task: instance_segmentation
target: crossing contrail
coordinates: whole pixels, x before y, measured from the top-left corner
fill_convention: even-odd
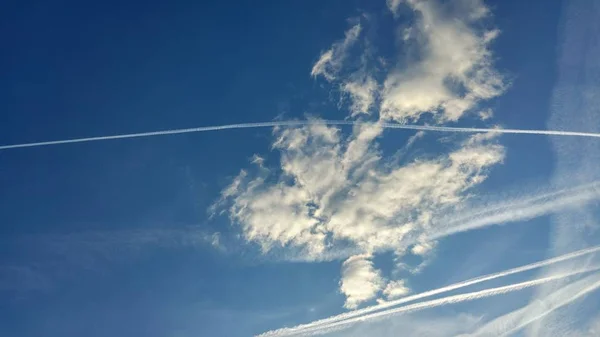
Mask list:
[[[474,337],[497,336],[509,336],[531,324],[545,317],[555,311],[579,299],[584,297],[600,288],[600,274],[596,273],[562,287],[542,298],[533,300],[530,304],[493,319],[487,322],[472,333],[463,334],[456,337]]]
[[[535,269],[573,259],[586,255],[600,252],[600,246],[594,246],[545,260],[491,274],[486,275],[460,282],[450,285],[395,300],[353,311],[345,313],[287,329],[286,332],[299,331],[311,331],[323,329],[334,324],[351,319],[356,320],[361,320],[373,312],[394,307],[401,304],[418,300],[472,285],[491,280]],[[267,333],[260,336],[270,336]]]
[[[396,308],[391,309],[336,322],[322,326],[307,328],[300,326],[292,328],[284,328],[267,332],[256,336],[257,337],[305,336],[311,336],[325,333],[342,328],[350,324],[384,318],[393,315],[401,314],[440,306],[485,298],[504,294],[540,285],[549,282],[581,274],[599,270],[600,267],[596,267],[586,268],[523,282],[461,294],[449,296],[437,299],[415,303]]]
[[[279,121],[252,123],[246,123],[178,129],[114,135],[37,142],[6,145],[0,146],[0,150],[5,150],[19,148],[47,146],[75,143],[91,142],[132,138],[150,137],[167,135],[191,133],[215,131],[234,129],[280,127],[288,127],[312,125],[335,125],[339,126],[358,125],[370,125],[374,123],[355,121],[329,120],[293,120],[291,121]],[[540,135],[600,138],[600,133],[577,132],[569,131],[513,129],[489,128],[476,128],[418,125],[393,123],[385,122],[377,122],[382,128],[391,129],[399,129],[440,132],[467,133],[475,133],[486,132],[508,134],[523,134]]]

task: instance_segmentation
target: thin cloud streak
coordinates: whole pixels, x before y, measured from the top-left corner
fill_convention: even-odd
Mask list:
[[[0,146],[0,150],[6,150],[20,148],[46,146],[112,140],[148,137],[201,132],[218,131],[236,129],[278,127],[288,127],[312,125],[336,125],[340,126],[369,125],[374,123],[355,121],[328,120],[300,120],[296,121],[281,121],[250,123],[230,124],[225,125],[166,130],[105,136],[90,137],[60,140],[26,143],[7,145]],[[378,122],[377,124],[383,128],[388,129],[399,129],[440,132],[459,133],[479,133],[483,132],[497,134],[518,134],[541,135],[571,137],[600,138],[600,133],[552,130],[511,129],[454,127],[391,123],[387,122]]]
[[[480,213],[476,217],[461,224],[455,224],[465,221],[462,219],[452,221],[448,224],[446,229],[438,232],[427,237],[427,240],[433,240],[468,231],[493,225],[500,225],[508,222],[512,222],[530,219],[543,215],[556,212],[574,206],[584,204],[590,201],[600,198],[600,192],[596,187],[595,183],[587,188],[576,188],[554,199],[528,205],[517,208],[509,209],[493,210],[486,216],[481,217]]]
[[[544,298],[536,300],[525,306],[491,320],[472,333],[460,335],[460,337],[491,336],[508,336],[549,315],[553,312],[587,295],[596,290],[600,287],[600,274],[596,273],[561,287],[561,288],[549,294]]]
[[[418,300],[483,282],[515,274],[543,267],[565,261],[587,255],[595,253],[600,251],[600,245],[545,260],[495,273],[482,276],[432,290],[391,301],[369,307],[345,313],[295,327],[290,329],[295,329],[310,330],[330,325],[331,324],[353,318],[360,317],[373,312],[393,307],[402,304]]]
[[[501,335],[502,336],[508,336],[522,329],[530,324],[539,320],[543,318],[558,309],[567,305],[580,298],[585,296],[590,293],[600,288],[600,280],[596,282],[580,291],[573,296],[564,300],[545,311],[533,317],[529,318],[514,328]]]
[[[534,205],[538,202],[546,202],[557,197],[572,195],[600,188],[600,181],[591,181],[593,182],[586,183],[576,186],[572,186],[549,191],[542,192],[531,195],[522,195],[517,198],[511,198],[510,200],[497,203],[493,203],[477,204],[465,211],[454,214],[450,217],[444,218],[443,221],[451,223],[455,223],[471,221],[475,218],[480,218],[491,214],[508,212],[512,209],[519,207],[525,207],[529,205]],[[501,199],[506,200],[506,198]]]
[[[532,280],[473,292],[449,296],[433,300],[415,303],[400,307],[333,323],[328,325],[307,329],[300,326],[275,330],[258,335],[255,337],[305,336],[312,336],[330,332],[355,323],[368,321],[385,318],[394,315],[400,314],[452,304],[495,296],[517,291],[580,274],[596,271],[600,269],[600,267],[592,267]]]
[[[454,235],[493,226],[500,226],[509,223],[532,219],[541,216],[555,213],[586,204],[594,200],[600,199],[600,192],[597,181],[571,188],[531,197],[521,201],[505,203],[497,206],[489,206],[489,210],[477,210],[460,215],[455,218],[441,218],[432,222],[440,224],[447,223],[435,227],[435,232],[431,231],[418,236],[407,237],[402,244],[406,247],[423,242],[430,242]]]

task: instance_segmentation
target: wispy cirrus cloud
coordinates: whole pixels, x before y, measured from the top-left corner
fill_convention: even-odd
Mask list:
[[[600,23],[597,19],[600,12],[597,2],[576,0],[564,4],[560,26],[558,52],[556,66],[557,80],[552,91],[548,127],[569,128],[592,132],[600,130],[599,105],[600,107],[600,77],[591,74],[598,74],[599,68],[597,61],[600,57],[598,34]],[[552,233],[549,250],[556,254],[575,248],[593,244],[599,240],[598,207],[594,203],[555,214],[552,220]],[[573,184],[598,179],[600,163],[600,143],[585,140],[575,141],[555,139],[551,141],[555,159],[554,181],[569,177]],[[566,335],[579,329],[569,323],[580,317],[581,304],[586,302],[579,300],[534,320],[523,330],[524,336],[541,336]],[[529,320],[538,316],[540,310],[534,305],[539,301],[543,301],[554,294],[561,294],[564,284],[542,286],[532,298],[531,302],[534,306],[526,307],[522,320]],[[573,264],[570,268],[578,268],[587,265],[590,261],[582,261],[577,264]],[[541,275],[557,272],[554,268],[547,268]],[[555,299],[559,301],[568,300],[568,295]]]
[[[503,315],[492,320],[480,327],[473,333],[465,336],[509,336],[533,323],[541,320],[555,311],[572,303],[597,290],[600,286],[600,274],[596,273],[584,278],[559,287],[560,288],[542,299],[536,299],[531,303],[523,307]]]
[[[127,263],[147,257],[153,250],[160,249],[172,250],[191,249],[211,249],[227,254],[233,246],[217,232],[209,232],[198,226],[184,226],[186,227],[132,229],[85,231],[56,234],[36,234],[3,237],[0,244],[15,257],[18,257],[19,263],[11,265],[0,265],[0,292],[5,290],[18,292],[31,291],[45,291],[55,286],[57,281],[72,276],[74,271],[86,270],[96,273],[103,273],[112,264]]]
[[[322,53],[317,61],[312,68],[311,73],[312,77],[322,76],[329,81],[335,80],[339,72],[343,66],[343,63],[348,55],[349,48],[355,44],[362,30],[362,26],[360,24],[356,24],[346,31],[344,39],[333,44],[330,49],[327,50]]]
[[[341,86],[341,91],[347,95],[351,99],[350,112],[350,116],[355,117],[361,114],[370,114],[372,108],[375,106],[379,88],[377,82],[372,77],[363,75],[346,81]]]
[[[481,320],[481,316],[463,313],[455,315],[446,315],[442,314],[434,315],[429,315],[422,312],[396,317],[393,320],[379,321],[372,323],[366,322],[365,324],[357,325],[342,331],[333,332],[327,335],[334,337],[353,337],[376,336],[396,336],[400,330],[404,335],[411,336],[444,337],[458,335],[466,331],[472,330]]]

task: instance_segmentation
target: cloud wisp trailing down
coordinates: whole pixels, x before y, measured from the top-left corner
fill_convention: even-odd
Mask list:
[[[91,137],[47,141],[6,145],[0,145],[0,150],[6,150],[20,148],[35,147],[79,143],[136,138],[150,137],[192,133],[219,131],[235,129],[262,128],[285,127],[299,127],[317,124],[337,126],[352,126],[369,125],[373,123],[357,121],[335,120],[292,120],[290,121],[280,121],[248,123],[233,124],[177,129],[164,130],[136,133]],[[484,133],[524,135],[538,135],[568,137],[600,138],[600,133],[579,132],[575,131],[547,130],[517,129],[487,128],[455,127],[423,125],[406,124],[378,122],[377,125],[385,129],[398,129],[424,131],[453,133]]]
[[[321,75],[329,81],[332,81],[336,79],[337,73],[341,70],[343,63],[347,56],[348,50],[357,41],[362,29],[361,24],[357,24],[346,31],[344,39],[333,44],[331,48],[321,54],[318,60],[314,65],[311,71],[311,76],[315,77]]]
[[[327,326],[334,323],[350,319],[362,317],[373,312],[379,311],[397,306],[406,303],[437,295],[466,287],[480,283],[536,269],[596,253],[600,252],[600,246],[596,246],[585,249],[560,256],[518,267],[499,272],[478,277],[439,288],[416,294],[395,300],[334,316],[309,323],[298,326],[290,329],[305,330],[311,330]]]
[[[541,285],[550,282],[586,273],[598,271],[600,268],[596,266],[567,272],[523,282],[461,294],[449,296],[433,300],[415,303],[400,307],[373,313],[313,328],[304,328],[300,326],[292,328],[284,328],[263,333],[256,337],[305,336],[318,335],[336,330],[358,322],[362,322],[385,318],[395,315],[452,304],[480,299],[488,297],[500,295]]]

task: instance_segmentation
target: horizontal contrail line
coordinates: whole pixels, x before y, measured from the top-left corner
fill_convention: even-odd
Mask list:
[[[297,121],[279,121],[252,123],[231,124],[225,125],[178,129],[104,136],[91,137],[61,140],[37,142],[8,145],[4,145],[0,146],[0,150],[5,150],[18,148],[33,147],[89,142],[134,138],[190,133],[216,131],[234,129],[301,126],[312,125],[368,125],[377,124],[383,128],[392,129],[401,129],[427,131],[442,132],[453,132],[472,133],[487,132],[509,134],[522,134],[543,135],[600,138],[600,133],[575,132],[571,131],[541,130],[508,129],[494,128],[478,128],[435,126],[391,123],[382,122],[374,123],[355,121],[327,120],[299,120]]]
[[[289,328],[299,331],[303,331],[316,329],[330,325],[334,323],[347,320],[352,318],[363,317],[369,313],[386,309],[402,304],[418,300],[472,285],[491,280],[535,269],[594,253],[600,252],[600,245],[565,254],[545,260],[514,268],[503,271],[478,277],[446,286],[395,300],[353,311],[334,316],[298,326],[294,328]]]
[[[350,319],[336,322],[322,326],[309,328],[305,328],[301,326],[293,328],[284,328],[263,333],[256,337],[303,336],[310,336],[324,333],[347,326],[354,323],[368,321],[375,319],[379,319],[393,315],[416,311],[440,306],[485,298],[504,294],[540,285],[549,282],[569,277],[588,272],[597,271],[600,267],[592,267],[559,274],[514,284],[461,294],[449,296],[437,299],[411,304]]]

